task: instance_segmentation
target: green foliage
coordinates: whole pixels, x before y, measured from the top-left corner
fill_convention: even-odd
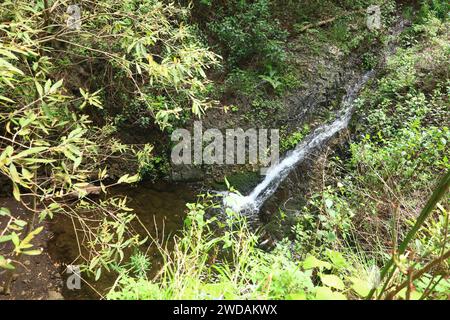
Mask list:
[[[380,280],[386,280],[381,290],[383,292],[386,288],[398,268],[403,274],[407,274],[409,278],[395,290],[387,296],[390,297],[400,294],[404,288],[408,299],[411,294],[411,285],[413,281],[420,277],[420,275],[431,270],[434,263],[441,264],[446,264],[450,256],[450,251],[447,244],[448,228],[448,215],[446,211],[442,210],[442,206],[439,206],[443,213],[443,218],[445,222],[442,229],[444,232],[442,240],[439,240],[440,244],[439,252],[437,253],[437,257],[433,259],[431,263],[424,267],[419,267],[414,263],[408,263],[405,253],[412,240],[416,237],[417,232],[422,229],[424,225],[441,199],[447,194],[450,184],[450,169],[442,178],[428,201],[415,222],[401,243],[391,259],[385,266],[382,271],[380,276]],[[429,293],[427,288],[417,296],[424,296]],[[432,251],[426,255],[434,256],[436,253]],[[448,273],[444,270],[441,280]],[[375,290],[372,290],[368,296],[371,297]]]
[[[367,185],[375,184],[380,179],[394,179],[399,187],[406,191],[411,191],[420,186],[426,185],[430,178],[430,173],[437,172],[450,167],[447,155],[448,147],[447,142],[450,138],[450,133],[447,127],[438,128],[432,127],[424,129],[420,127],[419,121],[415,121],[406,128],[401,129],[394,138],[387,141],[383,139],[381,135],[373,140],[368,139],[359,144],[355,144],[351,146],[353,156],[351,162],[354,166],[358,166],[363,178],[360,181]],[[386,143],[382,148],[376,145],[381,141]]]
[[[280,152],[284,152],[293,149],[309,134],[311,130],[309,126],[310,125],[304,125],[302,129],[298,131],[294,132],[285,138],[283,136],[280,145]]]
[[[143,272],[148,269],[149,264],[141,253],[132,257],[129,267],[121,266],[119,278],[107,296],[110,299],[269,299],[320,300],[342,300],[366,297],[370,290],[379,286],[380,282],[379,270],[375,266],[362,268],[360,258],[350,251],[341,252],[327,248],[333,244],[322,244],[323,252],[304,255],[303,259],[298,259],[305,249],[294,249],[290,240],[286,239],[278,243],[274,249],[269,252],[257,248],[257,237],[248,229],[246,220],[227,209],[225,222],[214,218],[205,218],[206,210],[217,207],[207,196],[203,202],[188,205],[189,210],[182,235],[175,239],[173,249],[169,250],[161,245],[159,249],[164,261],[162,268],[154,279],[149,279]],[[419,298],[427,291],[423,289],[431,280],[429,276],[417,280],[417,290],[413,292],[413,297]],[[443,281],[432,290],[434,298],[446,298],[442,294],[448,287],[448,281]],[[406,299],[405,292],[400,292],[398,298]],[[427,228],[420,228],[421,232],[429,233]],[[396,283],[402,283],[399,278]]]
[[[343,159],[334,156],[326,166],[320,190],[314,192],[292,231],[297,235],[297,247],[321,255],[328,246],[344,251],[355,263],[357,280],[353,282],[360,296],[365,296],[373,289],[377,298],[416,299],[445,299],[441,291],[449,285],[445,278],[448,274],[448,230],[446,205],[448,199],[444,198],[425,223],[421,217],[415,227],[421,230],[411,240],[411,232],[405,232],[413,226],[420,211],[439,177],[449,169],[448,154],[449,130],[444,119],[448,118],[448,88],[443,88],[446,78],[441,69],[448,70],[448,62],[444,57],[448,49],[444,33],[445,25],[432,17],[425,24],[413,26],[420,41],[410,42],[407,48],[398,50],[396,54],[389,59],[387,71],[378,81],[378,86],[366,89],[359,102],[356,129],[357,134],[350,144],[349,154]],[[390,260],[397,272],[395,276],[383,279],[383,272],[377,281],[361,282],[365,270],[370,270],[374,265],[383,266]],[[440,268],[427,269],[429,263],[439,263]],[[410,274],[416,274],[408,288],[406,284]],[[407,245],[402,245],[397,252],[397,246],[404,238]]]
[[[348,39],[348,27],[346,22],[344,21],[339,21],[332,25],[330,36],[331,35],[332,40],[337,43],[342,43],[347,41]]]
[[[362,59],[363,67],[367,70],[372,70],[377,66],[378,62],[378,57],[372,53],[370,52],[366,52],[368,53],[363,54]]]
[[[449,9],[450,9],[450,5],[448,1],[442,0],[422,0],[420,10],[418,16],[419,21],[422,22],[422,23],[432,15],[442,20],[444,20],[448,19]]]
[[[176,238],[173,251],[161,248],[161,252],[165,263],[155,279],[149,280],[144,277],[133,277],[129,270],[122,270],[117,287],[112,289],[108,296],[111,299],[253,299],[345,299],[343,292],[346,288],[340,277],[328,273],[334,270],[338,270],[346,265],[346,261],[339,253],[330,251],[324,263],[310,255],[303,263],[292,258],[288,242],[282,242],[269,254],[256,247],[256,237],[248,229],[246,220],[227,209],[225,222],[220,222],[215,218],[205,219],[205,211],[211,204],[188,204],[189,211],[182,236]],[[320,272],[321,286],[314,285],[314,271]],[[224,252],[217,257],[219,250]],[[217,233],[217,227],[222,229]]]
[[[449,169],[448,156],[449,128],[445,125],[448,118],[448,84],[443,85],[448,64],[445,56],[448,51],[444,25],[438,20],[431,18],[425,24],[413,26],[419,40],[410,42],[406,48],[400,50],[389,60],[386,71],[374,86],[365,89],[357,107],[359,121],[346,158],[333,157],[324,167],[318,188],[312,191],[305,206],[300,210],[292,231],[292,238],[279,241],[269,250],[259,250],[254,234],[249,232],[246,221],[227,209],[226,222],[204,218],[208,208],[203,205],[191,205],[183,235],[176,240],[175,252],[161,251],[165,264],[158,277],[151,279],[137,279],[123,272],[118,286],[110,292],[109,297],[115,299],[143,298],[181,299],[365,299],[372,290],[377,298],[400,299],[446,299],[449,288],[448,275],[449,236],[447,198],[436,199],[437,209],[428,208],[425,221],[422,214],[416,219],[418,211],[423,207],[438,176]],[[285,142],[286,147],[295,146],[306,133],[292,134]],[[396,268],[393,276],[386,279],[380,268],[386,265]],[[366,68],[372,68],[374,61],[372,56],[366,55]],[[336,27],[336,39],[346,33]],[[281,212],[281,220],[285,223],[286,213]],[[440,188],[440,195],[446,195],[445,188]],[[255,98],[256,107],[262,104]]]
[[[399,50],[396,55],[388,60],[388,73],[378,81],[378,88],[376,92],[368,91],[364,93],[360,102],[360,110],[365,112],[365,120],[356,128],[365,137],[351,146],[352,157],[350,164],[354,167],[358,167],[361,176],[358,180],[367,187],[376,185],[376,181],[389,179],[396,181],[397,186],[406,191],[411,192],[420,186],[424,188],[435,174],[449,167],[448,152],[449,129],[444,123],[449,114],[446,103],[449,87],[445,88],[440,80],[442,67],[448,69],[448,62],[445,57],[449,47],[441,36],[431,37],[427,40],[433,43],[432,50],[427,49],[429,44],[426,43]],[[428,24],[415,29],[427,30],[436,28],[438,36],[443,31],[444,25],[435,26],[435,21],[431,20]],[[433,61],[427,64],[423,61]]]
[[[147,144],[141,150],[136,153],[138,161],[138,171],[140,176],[146,179],[153,180],[157,179],[163,175],[167,175],[170,169],[170,165],[167,159],[161,156],[156,155],[152,153],[153,149],[152,145]]]
[[[221,46],[228,63],[231,67],[242,66],[249,62],[249,60],[256,60],[257,65],[261,66],[268,65],[280,65],[285,60],[285,52],[282,47],[288,33],[281,29],[278,20],[273,17],[270,10],[270,1],[266,0],[259,0],[255,1],[229,1],[223,6],[213,8],[218,12],[213,20],[209,23],[208,28]]]
[[[28,216],[19,218],[7,208],[0,208],[0,216],[5,225],[0,232],[0,269],[14,270],[23,255],[38,255],[42,250],[33,243],[43,229],[34,224],[61,214],[69,216],[81,237],[77,237],[81,268],[97,280],[106,272],[117,271],[119,276],[107,297],[111,299],[360,299],[374,292],[377,298],[414,299],[446,299],[449,291],[449,220],[445,184],[419,214],[438,176],[450,169],[448,142],[450,138],[448,100],[450,85],[448,78],[448,1],[434,0],[422,1],[416,22],[402,37],[402,47],[388,60],[384,75],[363,93],[356,110],[359,120],[344,158],[334,157],[324,165],[320,180],[295,218],[280,210],[280,225],[295,220],[289,237],[279,241],[264,251],[259,245],[259,233],[254,231],[243,216],[226,209],[219,214],[221,206],[210,194],[188,207],[184,228],[170,243],[152,238],[163,262],[159,270],[150,277],[152,258],[140,251],[145,241],[130,226],[136,218],[125,197],[108,195],[108,189],[121,183],[134,184],[144,177],[154,179],[170,170],[167,159],[150,144],[128,145],[118,139],[119,129],[125,127],[170,129],[193,116],[200,117],[217,102],[210,98],[215,93],[244,99],[251,110],[244,116],[247,120],[261,122],[282,108],[281,94],[298,85],[298,75],[293,69],[288,51],[287,30],[305,32],[299,38],[309,45],[310,52],[321,54],[324,48],[333,53],[346,54],[366,43],[383,40],[379,35],[357,29],[364,24],[364,17],[358,13],[373,1],[237,1],[196,0],[194,7],[153,0],[100,1],[83,3],[81,30],[67,29],[66,2],[35,2],[6,0],[0,6],[0,171],[7,181],[15,200],[28,210]],[[281,151],[286,151],[298,145],[310,131],[308,125],[282,139]],[[246,190],[260,179],[251,174],[238,174],[228,180]],[[370,70],[377,65],[377,57],[369,51],[362,55],[363,67]],[[390,21],[395,3],[382,1],[385,25]],[[112,172],[114,158],[127,163],[127,173]],[[207,41],[225,56],[224,69],[218,69],[220,58],[205,45]],[[224,83],[216,87],[209,79],[209,71]],[[230,109],[235,113],[245,108],[233,104]],[[331,17],[337,18],[320,25],[315,23]]]
[[[33,249],[33,245],[32,242],[37,235],[41,232],[43,228],[39,227],[26,233],[27,227],[27,222],[11,215],[11,213],[8,208],[1,207],[0,210],[0,216],[8,219],[6,226],[0,233],[0,245],[9,242],[13,245],[12,249],[12,253],[9,254],[9,257],[5,257],[4,255],[0,255],[0,268],[12,270],[15,269],[14,263],[16,258],[20,255],[37,255],[41,253],[43,249],[39,248]],[[21,240],[20,236],[25,233],[25,235]],[[6,254],[6,252],[2,254]]]
[[[64,72],[87,73],[86,68],[91,69],[91,77],[86,81],[92,91],[106,88],[106,93],[103,97],[107,106],[106,114],[122,114],[130,123],[138,122],[142,126],[148,126],[154,121],[163,129],[169,127],[181,117],[185,119],[192,115],[199,117],[215,103],[208,98],[210,82],[205,74],[209,68],[218,64],[219,58],[204,45],[198,36],[196,28],[187,23],[190,14],[189,9],[170,3],[166,4],[161,1],[144,1],[128,0],[119,2],[101,1],[95,4],[85,5],[82,12],[82,28],[73,35],[59,25],[62,21],[54,21],[58,26],[59,31],[56,41],[68,45],[63,59],[57,59]],[[109,89],[111,85],[115,87],[116,92]],[[61,5],[54,10],[64,10]],[[88,64],[78,61],[94,61]],[[123,108],[116,108],[117,103]]]
[[[91,194],[106,193],[108,188],[116,184],[137,182],[140,176],[127,174],[114,181],[108,179],[109,158],[130,156],[130,161],[137,163],[136,153],[140,148],[125,145],[111,135],[116,129],[108,123],[103,126],[95,126],[90,117],[81,111],[92,108],[100,109],[104,106],[101,96],[101,90],[92,91],[82,88],[75,89],[82,97],[72,96],[69,83],[60,78],[52,55],[55,49],[51,44],[57,31],[48,25],[47,17],[40,5],[31,5],[26,1],[6,1],[1,4],[0,21],[8,21],[0,23],[0,121],[1,125],[0,140],[0,171],[10,184],[15,200],[28,210],[28,216],[20,220],[13,215],[8,215],[9,224],[1,231],[2,243],[1,267],[10,269],[16,264],[22,254],[39,254],[41,250],[33,248],[32,241],[43,228],[35,226],[35,222],[51,218],[58,214],[66,214],[81,225],[85,235],[79,243],[89,253],[84,255],[80,252],[80,264],[84,264],[85,269],[99,277],[103,269],[123,259],[125,249],[139,244],[138,236],[127,226],[135,217],[126,206],[126,198],[114,197],[96,202],[89,198]],[[79,49],[83,42],[82,37],[72,43]],[[61,32],[59,41],[68,41],[70,37]],[[87,222],[83,212],[92,212]],[[109,56],[116,62],[123,58]],[[63,9],[57,6],[53,10]],[[2,209],[3,214],[9,212]]]
[[[260,85],[261,81],[258,77],[258,73],[250,70],[235,69],[234,71],[230,72],[224,84],[227,91],[231,93],[238,92],[244,95],[249,97],[253,96],[254,92]]]

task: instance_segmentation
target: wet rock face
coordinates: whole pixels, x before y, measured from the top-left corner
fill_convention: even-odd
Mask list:
[[[260,211],[260,217],[263,222],[268,222],[273,218],[273,214],[277,212],[279,208],[286,213],[293,213],[301,209],[304,198],[303,195],[307,194],[309,178],[310,178],[308,173],[312,167],[312,162],[304,162],[291,172],[284,182],[280,184],[279,188],[277,190],[272,196],[263,206]]]
[[[329,121],[340,108],[340,103],[346,92],[346,86],[366,72],[362,62],[362,55],[369,52],[381,59],[384,49],[382,44],[375,41],[361,46],[350,52],[346,52],[330,42],[316,43],[317,47],[313,49],[304,43],[304,38],[292,39],[289,45],[291,53],[294,57],[292,63],[298,71],[298,79],[300,83],[296,89],[292,89],[285,97],[273,97],[276,101],[276,107],[267,107],[268,109],[255,109],[248,97],[237,95],[224,102],[228,104],[235,104],[239,106],[238,111],[225,113],[220,109],[210,110],[202,119],[204,131],[208,128],[216,128],[222,131],[232,128],[241,128],[245,130],[253,128],[282,129],[286,136],[296,132],[306,124],[313,129],[325,121]],[[257,172],[259,168],[244,166],[217,165],[194,168],[188,165],[172,169],[172,181],[198,181],[203,180],[206,184],[211,185],[238,172]],[[255,113],[259,115],[253,118],[247,116]]]
[[[355,58],[351,57],[344,61],[331,54],[328,60],[324,58],[314,62],[316,67],[311,67],[312,72],[317,75],[314,79],[306,83],[302,89],[295,91],[285,98],[285,109],[286,111],[284,116],[286,124],[297,126],[311,121],[314,117],[333,106],[334,102],[339,100],[341,96],[345,93],[345,85],[362,72],[359,67],[360,63]]]
[[[172,168],[171,176],[171,180],[175,182],[196,182],[201,181],[203,180],[205,175],[204,174],[203,170],[199,167],[198,167],[191,165],[173,165]]]
[[[270,221],[275,213],[280,209],[289,214],[294,214],[301,213],[302,208],[308,200],[311,189],[319,189],[322,185],[322,174],[329,155],[335,152],[342,152],[348,137],[348,130],[344,130],[331,138],[326,144],[318,148],[307,157],[305,161],[301,162],[287,177],[280,185],[275,193],[268,200],[261,209],[260,214],[261,219],[266,222]]]
[[[345,130],[331,138],[326,145],[309,155],[307,161],[296,167],[282,183],[261,209],[260,214],[262,220],[267,222],[274,218],[274,214],[280,209],[287,213],[296,214],[301,213],[302,206],[307,201],[310,190],[319,190],[322,186],[322,173],[328,154],[335,152],[345,152],[349,148],[344,146],[350,135],[350,131]],[[326,67],[325,73],[329,75],[328,80],[324,80],[322,76],[314,83],[286,99],[286,107],[297,122],[303,123],[322,110],[326,109],[331,110],[336,109],[329,102],[339,99],[340,91],[344,84],[349,83],[362,72],[359,67],[360,63],[358,57],[350,58],[340,66],[334,61],[330,61],[330,65]],[[387,44],[373,50],[378,59],[378,64],[373,74],[383,70],[387,57],[395,51],[398,44],[398,36],[408,23],[401,19],[388,30],[393,39]]]
[[[299,39],[298,44],[292,44],[292,53],[296,56],[294,64],[299,67],[299,79],[301,83],[298,88],[290,91],[284,98],[280,97],[279,102],[280,107],[275,110],[262,110],[263,117],[250,120],[243,115],[255,113],[251,104],[242,100],[237,113],[217,114],[217,110],[212,110],[203,118],[204,128],[217,128],[222,131],[231,128],[241,128],[245,130],[252,128],[282,129],[288,135],[298,131],[302,127],[307,124],[312,128],[325,121],[330,111],[337,111],[342,97],[346,91],[346,85],[363,73],[360,60],[359,54],[345,54],[333,45],[325,44],[320,49],[320,55],[315,55],[306,49]],[[253,168],[234,166],[214,166],[204,170],[207,184],[212,180],[223,180],[224,175],[228,177],[237,172],[243,172],[258,171],[258,168]]]

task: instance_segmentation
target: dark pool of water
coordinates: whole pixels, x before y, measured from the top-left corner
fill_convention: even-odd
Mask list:
[[[198,190],[195,186],[187,184],[180,184],[160,183],[156,184],[148,183],[142,183],[135,187],[120,187],[113,190],[111,195],[126,195],[129,199],[129,205],[134,211],[142,224],[153,237],[169,239],[174,234],[182,229],[186,211],[186,203],[196,201],[196,195]],[[79,253],[78,247],[72,221],[68,218],[63,216],[53,219],[51,229],[54,235],[53,239],[49,242],[48,247],[52,259],[62,264],[61,270],[64,281],[67,277],[64,265],[75,263]],[[70,290],[63,286],[63,294],[66,299],[97,299],[101,298],[100,294],[104,295],[115,281],[117,275],[105,273],[96,283],[93,279],[86,279],[90,284],[83,282],[81,290]],[[151,259],[153,271],[158,270],[162,262],[156,247],[149,240],[143,248]],[[146,233],[140,223],[134,222],[133,226],[137,232],[142,234]]]

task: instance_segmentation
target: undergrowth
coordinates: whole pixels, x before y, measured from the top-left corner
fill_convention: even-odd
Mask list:
[[[446,121],[449,117],[448,110],[449,81],[447,23],[439,14],[429,12],[426,17],[420,16],[404,35],[408,40],[388,62],[386,69],[379,79],[365,89],[357,105],[357,114],[353,122],[352,137],[345,155],[333,154],[325,159],[320,177],[311,189],[305,206],[298,211],[290,236],[275,243],[269,251],[258,246],[260,233],[250,228],[245,218],[227,209],[224,218],[207,218],[209,209],[221,207],[209,199],[189,206],[189,211],[183,234],[174,240],[175,244],[172,250],[159,246],[166,263],[156,275],[142,277],[123,269],[116,284],[107,297],[111,299],[358,299],[372,298],[395,299],[447,299],[450,288],[449,276],[449,215],[448,189],[449,179],[448,142],[450,134]],[[285,141],[287,147],[303,137],[297,134]]]

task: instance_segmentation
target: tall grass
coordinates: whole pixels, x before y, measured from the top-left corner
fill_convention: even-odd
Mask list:
[[[445,175],[440,181],[437,187],[421,212],[414,225],[407,234],[404,239],[399,246],[395,253],[397,255],[402,255],[408,247],[408,246],[418,231],[424,224],[425,220],[429,217],[442,197],[447,193],[449,187],[450,181],[450,170]],[[378,295],[379,298],[386,293],[386,288],[393,276],[397,266],[394,262],[394,257],[392,257],[384,267],[381,272],[380,279],[381,281],[385,280],[383,286]],[[375,293],[375,289],[372,289],[369,294],[367,298],[371,299]],[[446,251],[443,255],[448,254]]]

